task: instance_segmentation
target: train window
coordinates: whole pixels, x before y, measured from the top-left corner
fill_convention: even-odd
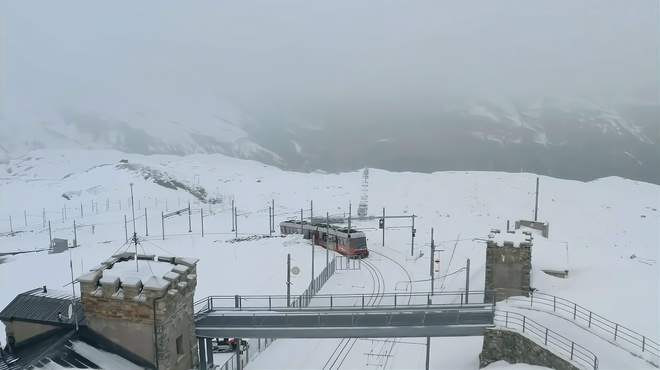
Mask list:
[[[351,239],[351,247],[359,249],[364,248],[366,248],[366,238],[357,238],[355,239]]]

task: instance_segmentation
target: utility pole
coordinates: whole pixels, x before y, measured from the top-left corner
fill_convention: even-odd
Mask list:
[[[351,216],[352,212],[351,207],[352,207],[351,202],[349,202],[349,206],[348,223],[348,234],[350,239],[351,222]]]
[[[42,227],[45,228],[46,224],[45,208],[43,208],[42,211]]]
[[[470,260],[468,257],[466,264],[466,277],[465,288],[466,294],[465,302],[466,304],[470,301],[468,301],[469,293],[469,287],[470,267]]]
[[[165,240],[165,234],[164,219],[164,212],[161,212],[162,235],[162,240]]]
[[[287,307],[290,307],[290,295],[291,275],[291,257],[290,253],[288,254],[287,255],[287,279],[286,284],[287,290],[286,288],[287,294],[286,292],[287,298]]]
[[[534,221],[537,221],[538,219],[538,206],[539,188],[539,177],[537,177],[536,180],[536,187],[535,200],[535,204]]]
[[[49,249],[53,248],[52,247],[52,235],[51,224],[49,220],[48,222],[49,238]]]
[[[191,211],[190,202],[188,202],[188,213],[189,229],[189,233],[192,232],[191,225]]]
[[[83,209],[83,204],[81,201],[80,206],[80,210],[81,218],[84,218]]]
[[[313,200],[310,200],[310,224],[314,223],[313,222]]]
[[[326,270],[329,264],[329,244],[330,240],[329,235],[329,212],[326,212],[326,241],[325,239],[326,247],[325,245],[326,253]]]
[[[9,216],[10,232],[11,233],[13,234],[13,227],[12,218],[10,214]]]
[[[126,243],[128,243],[128,239],[127,224],[127,217],[125,213],[124,217],[125,233],[125,239]]]
[[[382,245],[384,248],[385,236],[385,207],[383,207],[383,211],[382,226]]]
[[[28,226],[27,221],[27,212],[28,211],[24,210],[24,224],[26,228]]]
[[[147,236],[149,235],[148,230],[148,216],[147,209],[146,207],[144,211],[145,219],[145,236]]]
[[[300,230],[303,237],[304,239],[304,235],[303,220],[303,210],[301,207],[300,212]]]
[[[428,370],[430,369],[430,337],[427,336],[426,339],[426,354],[425,369]]]
[[[203,212],[204,212],[203,208],[200,208],[201,224],[201,236],[204,237],[204,217]]]

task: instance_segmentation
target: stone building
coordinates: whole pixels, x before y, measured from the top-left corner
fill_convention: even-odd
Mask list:
[[[528,295],[530,288],[532,248],[532,239],[531,235],[515,232],[511,232],[502,234],[497,230],[493,230],[487,242],[486,253],[485,282],[485,290],[496,292],[495,296],[490,295],[485,298],[491,302],[495,299],[499,301],[511,296]]]
[[[0,370],[50,367],[51,363],[67,368],[150,369],[192,369],[198,366],[199,358],[193,318],[193,297],[196,286],[196,259],[176,257],[156,257],[152,255],[138,255],[123,253],[112,257],[79,278],[81,297],[73,297],[70,292],[56,291],[44,287],[19,294],[11,303],[0,312],[0,319],[6,328],[6,346],[0,354]]]
[[[81,287],[81,301],[89,329],[153,365],[157,369],[181,370],[196,367],[198,362],[197,347],[193,317],[193,300],[196,283],[196,267],[197,259],[174,257],[156,257],[152,255],[138,255],[137,264],[132,254],[125,253],[106,260],[97,268],[78,279]]]

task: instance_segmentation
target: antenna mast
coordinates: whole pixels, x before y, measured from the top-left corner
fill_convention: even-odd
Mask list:
[[[130,183],[131,203],[132,210],[133,228],[133,234],[132,241],[134,242],[135,250],[136,271],[139,271],[138,258],[138,251],[137,247],[138,243],[138,240],[136,232],[135,213],[134,205],[133,188],[133,183]]]

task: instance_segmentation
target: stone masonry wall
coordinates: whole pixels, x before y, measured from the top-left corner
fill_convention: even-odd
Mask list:
[[[480,364],[480,369],[496,361],[502,360],[512,363],[523,363],[534,365],[548,367],[557,370],[580,370],[568,361],[558,356],[521,334],[509,330],[493,329],[487,329],[484,334],[482,350],[479,356]]]
[[[141,255],[137,257],[142,260],[149,260],[153,263],[171,263],[172,269],[161,277],[152,276],[147,278],[137,279],[129,275],[116,278],[114,274],[104,275],[104,271],[110,271],[115,263],[134,259],[133,255],[127,253],[114,256],[87,274],[80,277],[82,303],[88,327],[124,349],[138,356],[158,369],[179,370],[195,368],[198,364],[197,347],[193,317],[193,299],[196,286],[196,259],[190,259],[169,257],[155,260],[153,255]],[[176,339],[182,337],[181,353],[177,352]]]
[[[519,295],[527,295],[530,287],[531,265],[531,243],[522,243],[518,246],[509,245],[499,246],[492,241],[488,241],[486,251],[485,289],[488,291],[495,291],[497,301],[502,300],[510,296]],[[494,297],[489,295],[485,298],[488,302],[492,302]]]

